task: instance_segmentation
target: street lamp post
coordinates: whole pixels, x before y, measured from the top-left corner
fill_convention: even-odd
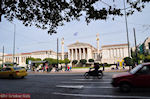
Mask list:
[[[124,4],[124,8],[125,18],[126,27],[127,37],[128,49],[128,57],[130,57],[130,48],[129,41],[128,28],[127,20],[126,11],[125,4],[125,0],[123,0]]]
[[[2,60],[2,68],[4,64],[4,47],[3,45],[3,49]]]
[[[13,45],[13,60],[12,58],[13,62],[13,66],[14,65],[14,61],[15,53],[15,40],[16,36],[15,38],[16,34],[16,24],[15,24],[11,22],[14,26],[14,32]]]

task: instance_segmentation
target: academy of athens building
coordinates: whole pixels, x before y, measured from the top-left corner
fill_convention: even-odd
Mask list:
[[[109,45],[105,45],[101,47],[103,49],[99,50],[98,50],[91,45],[86,43],[77,42],[68,46],[68,59],[72,61],[75,60],[87,59],[85,60],[94,59],[94,60],[99,62],[102,63],[106,63],[113,64],[117,62],[118,61],[122,61],[124,57],[128,57],[128,44],[123,44]],[[98,52],[100,53],[97,53]]]
[[[94,59],[96,62],[103,63],[113,64],[117,62],[117,61],[121,61],[125,58],[123,57],[128,57],[128,44],[123,44],[105,45],[101,46],[101,50],[99,47],[99,36],[97,33],[96,39],[97,43],[97,47],[96,48],[91,45],[91,44],[80,42],[78,41],[74,43],[67,46],[68,50],[67,52],[64,52],[64,38],[62,38],[61,43],[61,51],[62,52],[58,53],[58,59],[63,59],[67,58],[72,62],[73,60],[77,60],[86,59],[88,61],[90,59]],[[14,61],[16,63],[22,66],[26,66],[26,59],[31,57],[36,58],[40,58],[42,60],[46,58],[52,58],[56,59],[57,57],[57,53],[55,51],[49,50],[45,50],[41,51],[37,51],[26,53],[15,54]],[[6,54],[4,58],[4,62],[12,62],[13,56],[12,54]]]

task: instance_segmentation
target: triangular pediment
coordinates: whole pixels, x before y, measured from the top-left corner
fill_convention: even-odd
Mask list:
[[[69,47],[76,47],[87,46],[91,46],[89,47],[93,46],[87,43],[77,42],[69,45],[67,46]]]

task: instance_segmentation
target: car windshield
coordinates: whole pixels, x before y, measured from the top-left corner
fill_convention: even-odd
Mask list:
[[[15,67],[12,69],[17,70],[21,70],[23,68],[19,67]]]
[[[142,66],[142,64],[141,64],[137,66],[130,71],[131,74],[135,74]]]

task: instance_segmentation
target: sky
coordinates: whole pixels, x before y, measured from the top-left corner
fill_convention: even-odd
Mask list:
[[[39,29],[34,26],[29,27],[25,27],[22,23],[16,19],[13,22],[14,24],[13,24],[8,21],[4,18],[3,17],[0,23],[0,35],[1,33],[0,40],[0,52],[2,52],[2,48],[4,45],[5,49],[5,53],[12,54],[13,52],[13,43],[14,25],[15,23],[16,24],[16,40],[15,45],[16,43],[15,49],[15,53],[24,53],[42,50],[47,50],[52,49],[50,50],[56,51],[57,45],[57,37],[59,40],[59,53],[61,50],[61,39],[64,38],[65,49],[65,53],[67,50],[67,46],[77,41],[91,44],[92,46],[96,47],[96,34],[99,33],[100,43],[100,47],[104,45],[119,44],[123,44],[127,43],[125,20],[124,16],[122,17],[115,17],[115,18],[114,22],[111,18],[109,18],[105,21],[103,20],[91,21],[91,23],[87,25],[84,18],[82,16],[80,20],[81,21],[73,21],[65,24],[64,26],[58,27],[57,32],[57,34],[48,35],[47,30],[45,30]],[[150,4],[147,4],[145,8],[142,12],[137,12],[133,14],[135,15],[129,16],[127,18],[128,22],[128,26],[129,36],[130,46],[133,47],[134,45],[134,41],[133,28],[135,28],[137,40],[137,44],[143,43],[144,40],[148,37],[150,37],[150,19],[149,21],[150,15]],[[76,33],[76,36],[73,34]]]

